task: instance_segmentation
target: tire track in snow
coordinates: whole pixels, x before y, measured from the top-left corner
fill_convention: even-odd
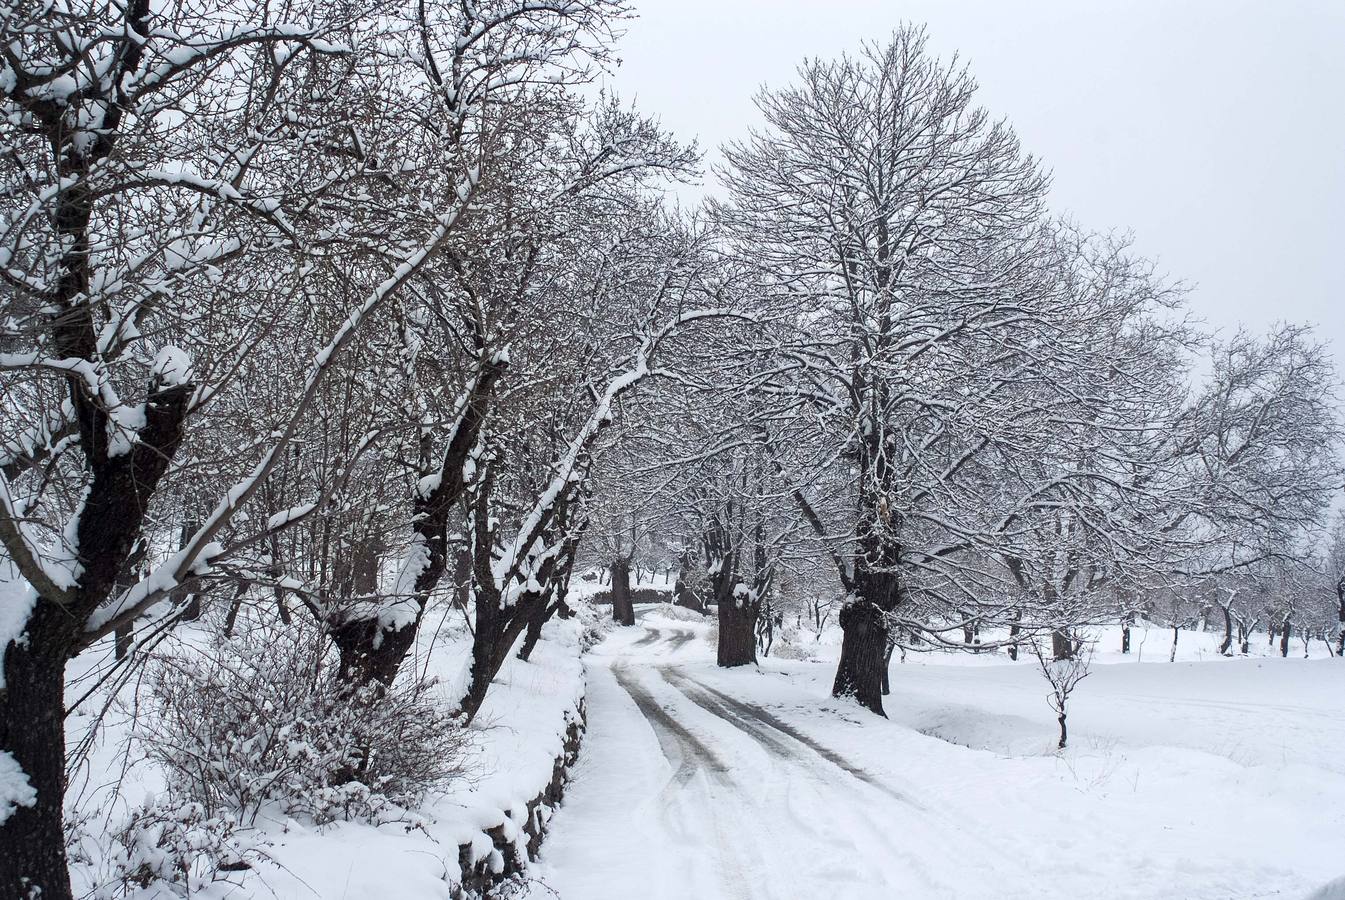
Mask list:
[[[681,671],[671,667],[661,667],[660,672],[666,680],[699,706],[752,735],[770,751],[784,758],[798,759],[800,755],[795,744],[800,745],[858,780],[898,801],[923,811],[925,807],[916,801],[886,784],[868,772],[855,766],[843,757],[767,711],[743,702],[702,683],[693,681]],[[793,743],[786,742],[776,734],[787,736]]]
[[[896,800],[911,812],[919,814],[918,825],[924,840],[932,846],[941,844],[975,846],[980,850],[978,857],[980,864],[991,869],[1005,867],[1011,871],[1016,865],[1013,856],[985,835],[968,830],[967,823],[950,819],[946,812],[926,806],[886,784],[870,773],[854,765],[842,756],[773,714],[693,679],[675,666],[659,666],[658,670],[670,684],[698,706],[759,741],[769,753],[776,754],[767,744],[768,740],[781,745],[781,738],[764,730],[770,728],[787,736],[809,751],[866,785]],[[911,852],[910,847],[894,843],[891,835],[880,829],[873,836],[888,854],[907,860],[912,874],[922,878],[932,895],[943,890],[939,876],[926,866],[920,854]],[[816,763],[786,744],[783,758],[816,771]],[[699,691],[706,702],[700,702],[694,695]],[[716,702],[721,705],[719,710],[712,708]],[[824,779],[829,786],[835,783]]]
[[[647,634],[634,642],[631,646],[636,647],[648,646],[659,641],[662,637],[662,632],[660,629],[647,626]]]
[[[692,778],[698,769],[704,769],[716,783],[728,784],[728,767],[715,753],[670,714],[630,672],[624,662],[617,662],[610,668],[618,683],[629,695],[641,713],[650,724],[669,763],[677,766],[673,776],[673,782],[683,785]]]
[[[707,819],[714,834],[713,848],[721,864],[718,868],[719,881],[730,894],[742,900],[753,900],[755,895],[743,863],[734,853],[723,823],[715,813],[717,785],[731,795],[738,793],[738,787],[732,783],[725,763],[698,738],[672,716],[628,670],[624,662],[617,662],[610,668],[616,681],[625,690],[653,730],[665,757],[672,764],[671,752],[678,757],[678,766],[664,793],[675,787],[679,789],[675,801],[686,809]],[[702,807],[687,803],[685,793],[697,771],[704,771],[708,777],[703,787],[707,801]],[[666,824],[672,826],[672,803],[664,805],[663,816]]]
[[[825,847],[823,854],[847,859],[862,871],[846,870],[830,874],[828,878],[858,878],[874,889],[892,887],[882,866],[873,867],[874,860],[902,859],[907,887],[912,878],[920,883],[919,893],[911,896],[947,896],[947,889],[942,879],[886,829],[873,827],[871,822],[835,813],[858,808],[850,797],[861,798],[865,792],[852,782],[836,783],[836,767],[848,772],[853,766],[837,764],[806,742],[756,720],[752,715],[737,715],[718,698],[722,698],[753,712],[757,709],[725,695],[712,696],[709,689],[672,666],[655,666],[665,682],[700,711],[716,717],[776,761],[774,773],[766,778],[766,794],[753,799],[743,785],[735,783],[738,802],[769,811],[758,817],[751,831],[740,838],[758,844],[758,856],[801,841],[813,854]],[[921,806],[869,777],[856,779],[898,800],[907,812],[924,812]],[[809,871],[811,879],[822,878],[821,871]],[[842,759],[832,751],[822,748],[829,756]],[[808,789],[801,795],[797,789],[806,784]],[[851,797],[837,796],[838,788]],[[878,894],[866,892],[863,896],[872,898]]]

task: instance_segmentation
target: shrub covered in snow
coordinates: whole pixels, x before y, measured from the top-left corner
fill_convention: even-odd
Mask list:
[[[340,819],[376,820],[418,803],[426,792],[460,775],[467,734],[437,699],[430,683],[353,687],[338,680],[321,637],[288,632],[279,634],[250,634],[224,640],[211,649],[171,655],[156,660],[149,669],[149,693],[153,709],[139,728],[147,756],[164,768],[174,800],[199,803],[207,816],[232,815],[249,825],[268,804],[286,814],[306,816],[318,824]]]
[[[202,805],[194,802],[160,805],[152,801],[134,811],[123,827],[111,835],[110,874],[94,895],[100,899],[133,896],[146,889],[158,889],[157,896],[192,896],[211,883],[227,879],[230,873],[250,867],[251,861],[261,857],[260,846],[232,813],[208,814]]]
[[[615,626],[611,618],[610,610],[597,607],[586,599],[578,599],[571,597],[569,602],[582,629],[580,637],[580,652],[584,653],[607,638]]]

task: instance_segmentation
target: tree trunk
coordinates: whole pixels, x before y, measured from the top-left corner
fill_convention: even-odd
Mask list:
[[[241,582],[234,596],[231,601],[230,606],[225,618],[223,635],[227,638],[232,637],[236,624],[236,620],[241,608],[244,595],[247,589],[247,582]]]
[[[1053,658],[1057,660],[1069,660],[1074,658],[1075,652],[1075,645],[1068,631],[1064,629],[1057,629],[1052,631],[1052,648]]]
[[[756,663],[756,629],[758,613],[756,606],[745,597],[728,596],[719,598],[717,614],[718,620],[717,664],[722,667],[733,667]]]
[[[1289,647],[1291,631],[1291,624],[1287,618],[1282,624],[1280,644],[1280,654],[1283,658],[1287,658]]]
[[[1060,731],[1060,736],[1058,744],[1058,749],[1065,749],[1067,742],[1066,714],[1062,712],[1058,716],[1058,720]]]
[[[1009,657],[1011,661],[1017,661],[1018,657],[1018,638],[1021,632],[1020,624],[1023,612],[1019,609],[1015,611],[1013,621],[1010,627],[1009,636],[1010,642],[1007,649]]]
[[[457,550],[454,556],[453,587],[453,603],[459,610],[467,610],[469,605],[472,573],[472,555],[470,549],[464,545]]]
[[[843,631],[842,647],[833,689],[833,696],[852,696],[861,704],[878,715],[885,715],[882,703],[882,682],[889,639],[887,618],[884,612],[873,603],[862,599],[856,599],[843,607],[838,618]]]
[[[1173,635],[1173,639],[1170,652],[1170,663],[1175,662],[1175,658],[1177,651],[1180,631],[1180,627],[1174,624],[1172,627]]]
[[[545,605],[545,596],[534,593],[525,593],[516,600],[514,606],[506,610],[501,608],[498,599],[484,600],[478,597],[468,687],[460,706],[467,722],[472,721],[480,710],[492,681],[499,671],[513,646],[527,627],[536,605]]]
[[[1132,612],[1127,612],[1123,618],[1122,623],[1121,650],[1122,654],[1129,654],[1131,651],[1132,635],[1132,628],[1135,621],[1135,614]]]
[[[890,695],[890,662],[895,646],[895,642],[888,646],[884,659],[881,692],[884,697]]]
[[[28,786],[36,792],[36,801],[31,806],[20,803],[0,825],[0,896],[7,898],[40,898],[44,900],[71,900],[72,892],[67,865],[63,827],[63,802],[65,789],[64,664],[68,654],[61,633],[69,631],[69,623],[56,620],[64,616],[55,604],[39,602],[26,629],[28,641],[11,643],[4,654],[5,689],[0,690],[0,751],[7,751],[25,775]]]
[[[613,620],[623,626],[633,626],[635,622],[630,582],[630,558],[618,556],[611,561],[610,568],[612,586],[611,591],[613,610]]]
[[[1230,651],[1233,639],[1233,626],[1231,613],[1229,607],[1221,607],[1223,614],[1225,630],[1224,637],[1219,649],[1219,653],[1225,656],[1230,655]]]
[[[524,661],[528,661],[539,640],[544,626],[558,607],[550,604],[539,603],[529,615],[523,641],[517,654],[517,658]]]
[[[185,601],[185,607],[180,616],[180,621],[197,621],[200,617],[203,610],[199,593],[184,591],[176,592],[173,598],[176,603],[181,603]],[[200,526],[200,522],[193,520],[187,520],[181,525],[180,534],[179,549],[185,548]]]
[[[1338,598],[1338,629],[1336,653],[1337,657],[1345,657],[1345,576],[1342,576],[1336,586]]]

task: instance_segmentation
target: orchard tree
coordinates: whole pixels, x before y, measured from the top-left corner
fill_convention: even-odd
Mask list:
[[[17,764],[33,793],[0,826],[0,891],[9,896],[71,897],[62,833],[64,666],[70,656],[181,594],[181,589],[323,507],[337,483],[265,522],[238,518],[257,499],[319,400],[325,378],[363,329],[444,246],[481,179],[489,104],[531,82],[569,78],[606,39],[618,5],[597,0],[555,6],[507,1],[406,11],[390,6],[362,16],[325,4],[291,6],[281,21],[265,4],[188,3],[162,8],[138,2],[12,11],[0,25],[5,190],[0,231],[5,471],[0,481],[0,541],[28,587],[1,640],[0,749]],[[287,366],[302,377],[256,441],[239,440],[237,481],[189,464],[200,422],[216,399],[248,392],[252,361],[295,316],[294,304],[316,297],[346,306]],[[164,521],[177,496],[210,497],[197,529],[171,551],[159,551],[151,523]]]
[[[1016,372],[1027,362],[1025,329],[1042,300],[1034,274],[1045,179],[1009,128],[973,105],[975,84],[964,69],[932,58],[921,30],[904,28],[883,44],[870,45],[856,58],[804,63],[796,87],[763,94],[758,101],[768,126],[748,142],[728,148],[724,177],[731,199],[716,211],[747,265],[754,269],[761,302],[792,311],[765,343],[777,347],[774,364],[753,378],[761,393],[779,405],[762,416],[767,447],[809,448],[807,468],[780,461],[803,515],[832,549],[838,576],[849,597],[839,616],[844,635],[834,690],[882,714],[881,683],[893,636],[890,618],[909,597],[903,573],[917,570],[935,581],[951,579],[944,563],[979,525],[957,521],[975,499],[953,486],[959,472],[990,440],[984,431],[1008,420]]]

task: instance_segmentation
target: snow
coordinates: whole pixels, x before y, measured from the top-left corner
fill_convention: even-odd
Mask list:
[[[1342,874],[1335,838],[1345,820],[1345,765],[1337,758],[1345,740],[1345,669],[1336,660],[1222,659],[1206,651],[1215,635],[1182,635],[1199,659],[1168,664],[1165,654],[1146,654],[1147,663],[1099,651],[1092,673],[1070,700],[1071,748],[1054,752],[1055,724],[1035,658],[1011,664],[1003,654],[910,654],[905,665],[894,662],[888,721],[829,695],[836,642],[830,637],[814,647],[820,661],[766,659],[760,667],[716,668],[711,624],[671,620],[657,611],[641,610],[640,628],[618,630],[589,657],[589,732],[571,789],[545,844],[531,897],[571,900],[843,897],[852,900],[900,897],[1107,898],[1305,896]]]
[[[549,622],[529,662],[510,657],[498,675],[473,726],[466,775],[400,820],[377,825],[341,821],[320,827],[278,816],[262,817],[259,839],[265,860],[246,873],[236,873],[197,895],[205,899],[265,897],[269,900],[442,900],[447,900],[460,877],[458,845],[472,844],[476,860],[488,860],[496,851],[486,831],[498,827],[511,837],[527,840],[521,831],[527,806],[551,780],[555,759],[562,753],[567,726],[578,719],[584,696],[584,672],[579,658],[581,625],[576,619]],[[83,844],[84,851],[101,841],[130,806],[164,790],[163,776],[128,743],[129,717],[111,716],[91,753],[90,762],[72,781],[71,800],[82,810],[99,809],[112,820]],[[444,620],[421,629],[404,669],[441,680],[435,689],[447,704],[462,696],[463,661],[470,656],[470,640],[447,616],[455,611],[432,608],[431,614],[444,613]],[[110,660],[97,654],[106,642],[71,663],[68,683],[94,677]],[[88,726],[96,701],[68,718],[68,743],[74,747]],[[95,885],[98,867],[75,867],[77,897]],[[176,630],[174,640],[209,643],[209,631],[187,624]],[[137,900],[161,896],[151,892],[132,896]],[[128,750],[133,763],[122,776]]]
[[[37,602],[36,592],[19,576],[12,563],[7,557],[0,556],[0,690],[5,689],[4,656],[9,646],[16,641],[23,640],[28,621]]]
[[[192,367],[190,355],[184,349],[169,345],[159,350],[154,360],[151,376],[165,388],[180,386],[189,383],[192,377]]]
[[[0,750],[0,824],[4,823],[18,806],[31,807],[36,803],[36,792],[30,783],[27,776],[14,758],[9,752]]]

